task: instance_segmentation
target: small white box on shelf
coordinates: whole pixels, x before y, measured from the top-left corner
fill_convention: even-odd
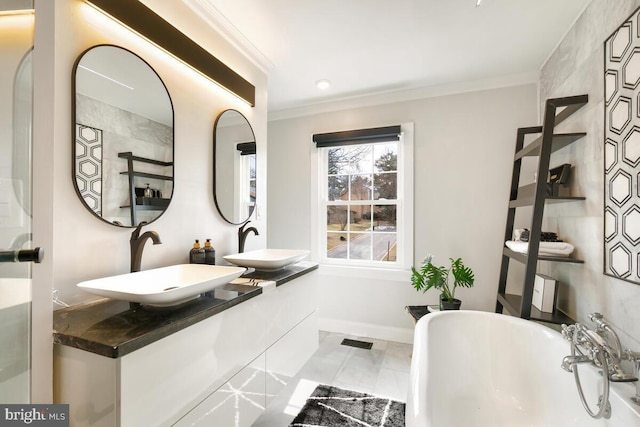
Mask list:
[[[532,305],[540,311],[550,313],[554,311],[556,302],[557,290],[556,281],[554,278],[540,274],[536,274],[534,282],[534,285],[532,301]]]

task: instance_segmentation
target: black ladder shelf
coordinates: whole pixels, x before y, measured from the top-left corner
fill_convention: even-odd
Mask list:
[[[143,172],[135,171],[134,166],[134,161],[146,163],[161,166],[173,166],[173,162],[168,162],[156,160],[138,156],[134,156],[132,152],[119,152],[118,157],[127,159],[127,171],[120,172],[121,175],[128,175],[129,199],[129,205],[121,206],[121,208],[128,208],[130,211],[131,223],[133,226],[137,225],[137,219],[136,210],[164,210],[168,204],[169,199],[164,199],[152,200],[153,203],[148,204],[144,203],[147,198],[141,197],[136,197],[135,190],[134,177],[141,177],[160,180],[173,181],[173,177],[168,175],[162,175]]]
[[[531,219],[528,249],[526,254],[515,252],[505,247],[503,249],[500,276],[495,311],[500,314],[504,307],[513,315],[526,319],[530,319],[553,323],[574,323],[574,321],[556,308],[553,313],[542,312],[532,306],[533,290],[538,261],[546,261],[572,263],[583,263],[583,261],[573,258],[539,256],[539,248],[545,203],[585,200],[584,197],[547,196],[546,181],[549,170],[550,157],[552,153],[584,137],[587,133],[554,133],[555,126],[565,120],[588,102],[588,94],[570,97],[550,99],[546,100],[543,126],[518,128],[505,235],[505,241],[512,240],[516,208],[526,206],[532,206],[533,210]],[[525,270],[521,295],[505,293],[510,259],[525,264]],[[529,156],[538,156],[537,183],[519,187],[522,159]],[[536,139],[524,147],[525,137],[532,134],[542,134]]]

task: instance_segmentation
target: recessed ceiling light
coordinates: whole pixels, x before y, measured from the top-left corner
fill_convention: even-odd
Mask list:
[[[331,85],[331,83],[329,80],[325,79],[321,79],[316,82],[316,85],[319,89],[324,90],[328,89]]]
[[[476,0],[476,7],[480,6],[483,0]]]

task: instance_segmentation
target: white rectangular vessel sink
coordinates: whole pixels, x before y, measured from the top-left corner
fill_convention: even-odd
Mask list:
[[[169,306],[179,304],[194,298],[205,292],[210,291],[231,281],[243,274],[246,270],[240,267],[193,264],[182,264],[96,279],[82,282],[76,285],[87,292],[105,297],[156,306]]]
[[[310,251],[306,250],[272,249],[259,250],[224,256],[223,258],[230,263],[240,266],[253,268],[262,271],[276,271],[284,268],[289,265],[293,264],[307,257]]]

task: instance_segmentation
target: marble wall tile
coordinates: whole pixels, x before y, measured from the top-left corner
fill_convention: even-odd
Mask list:
[[[552,165],[566,162],[575,165],[571,190],[573,194],[587,196],[587,201],[576,204],[560,204],[546,208],[544,228],[558,233],[576,246],[576,254],[586,262],[582,265],[562,265],[550,263],[539,263],[542,272],[557,278],[560,284],[559,304],[567,313],[581,322],[589,323],[588,314],[595,311],[601,312],[610,321],[621,336],[624,346],[640,350],[640,286],[603,275],[604,119],[604,42],[616,29],[640,4],[639,0],[593,0],[543,67],[539,87],[541,100],[585,93],[589,95],[589,103],[568,122],[560,126],[561,131],[585,131],[589,134],[582,141],[560,151],[552,157]]]
[[[126,170],[126,161],[118,157],[119,152],[132,151],[134,155],[162,161],[173,161],[173,128],[82,95],[76,94],[76,122],[103,130],[103,186],[102,217],[109,221],[119,221],[126,225],[130,223],[129,211],[119,207],[129,204],[129,190],[128,177],[119,173]],[[151,188],[160,190],[164,198],[170,198],[173,190],[173,182],[136,177],[134,185],[138,187],[145,187],[148,181]],[[134,165],[137,171],[163,175],[172,175],[173,168],[137,162]],[[137,211],[137,221],[151,221],[158,216],[158,211]]]

